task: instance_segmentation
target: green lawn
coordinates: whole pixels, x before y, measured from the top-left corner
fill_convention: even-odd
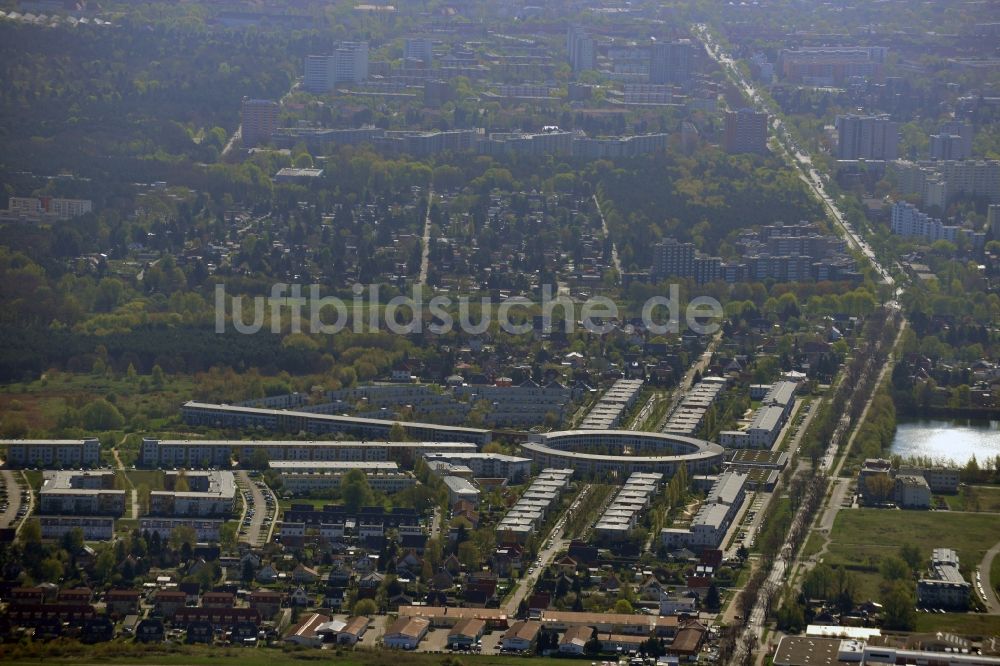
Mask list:
[[[990,583],[994,589],[1000,589],[1000,556],[993,558],[991,566],[991,570],[989,573],[989,577]]]
[[[915,631],[920,632],[927,632],[942,631],[953,632],[966,636],[1000,636],[1000,616],[993,616],[980,614],[964,613],[932,614],[928,613],[918,613]]]
[[[164,475],[163,471],[157,470],[129,470],[125,472],[129,479],[136,488],[144,484],[148,486],[151,490],[164,490]]]
[[[857,509],[839,511],[832,533],[826,561],[831,564],[859,565],[876,569],[884,556],[896,553],[902,544],[915,544],[927,558],[934,547],[948,547],[957,549],[964,568],[974,568],[980,561],[985,551],[1000,540],[1000,522],[994,514],[958,514],[949,512],[909,511],[873,509]]]
[[[992,486],[970,486],[968,489],[969,497],[967,498],[964,493],[960,492],[954,495],[943,496],[951,511],[967,511],[1000,513],[1000,487]]]
[[[288,651],[268,648],[249,649],[178,645],[147,647],[133,643],[116,642],[97,646],[82,646],[75,642],[55,642],[42,645],[14,646],[0,646],[0,661],[6,665],[51,663],[81,665],[87,664],[142,663],[148,666],[277,666],[334,662],[342,666],[397,666],[401,663],[411,666],[440,666],[450,655],[403,652],[386,650],[378,651],[357,650],[351,651],[305,649]],[[453,657],[467,666],[551,666],[551,659],[475,655],[457,655]]]
[[[810,533],[800,553],[800,557],[804,559],[808,558],[818,553],[821,549],[824,542],[824,536],[816,533]]]

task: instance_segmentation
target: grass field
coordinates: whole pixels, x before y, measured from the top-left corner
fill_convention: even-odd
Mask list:
[[[968,486],[969,498],[962,493],[944,496],[946,502],[952,511],[967,511],[1000,513],[1000,487],[992,486]]]
[[[24,648],[0,646],[0,661],[6,665],[51,663],[80,665],[91,664],[130,664],[141,663],[145,666],[280,666],[326,663],[334,662],[341,666],[397,666],[401,663],[411,666],[438,666],[445,662],[470,666],[536,666],[551,665],[551,659],[479,655],[451,655],[390,651],[346,650],[342,651],[305,649],[289,651],[265,648],[249,649],[196,646],[177,646],[149,648],[132,643],[116,643],[90,647],[75,643],[57,641],[49,644]]]
[[[1000,636],[1000,616],[994,616],[979,614],[956,613],[940,614],[918,613],[915,631],[920,632],[928,632],[941,631],[954,632],[966,636]]]
[[[125,473],[135,487],[145,484],[152,490],[164,490],[164,473],[159,470],[129,470]]]
[[[946,512],[882,510],[876,508],[839,511],[831,536],[831,543],[825,560],[831,564],[859,565],[876,570],[884,556],[896,553],[902,544],[915,544],[927,558],[934,547],[949,547],[957,550],[964,569],[973,568],[979,563],[985,551],[1000,540],[1000,522],[994,514],[961,514]]]
[[[179,405],[192,396],[195,385],[193,378],[187,375],[167,375],[163,387],[155,388],[150,386],[140,391],[140,379],[131,380],[122,375],[100,375],[52,371],[36,381],[7,384],[0,388],[0,412],[18,412],[33,435],[45,433],[56,426],[60,418],[70,408],[78,409],[96,397],[115,396],[115,403],[131,423],[138,417],[150,428],[161,428],[164,422],[179,421]]]
[[[989,576],[990,583],[994,589],[1000,589],[1000,556],[993,559]]]

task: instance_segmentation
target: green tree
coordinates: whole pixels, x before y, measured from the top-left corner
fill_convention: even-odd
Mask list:
[[[82,408],[79,413],[80,422],[85,429],[93,431],[104,430],[113,430],[122,428],[125,422],[124,417],[114,405],[102,398],[91,402]]]
[[[923,567],[923,559],[920,548],[914,544],[904,544],[900,549],[899,553],[900,557],[909,567],[912,573],[919,573]]]
[[[371,599],[360,599],[354,603],[352,610],[352,614],[356,616],[370,616],[374,615],[379,611],[376,602]]]
[[[474,542],[469,539],[459,544],[457,552],[457,556],[460,562],[468,569],[477,569],[481,563],[481,555],[479,549]]]
[[[882,561],[879,568],[883,579],[890,581],[897,581],[906,580],[911,578],[911,570],[906,561],[899,557],[895,556],[889,556]]]
[[[341,496],[346,506],[353,511],[363,506],[370,505],[374,498],[374,494],[369,485],[366,474],[362,470],[354,469],[346,473],[341,480]]]
[[[634,611],[633,607],[630,601],[626,599],[618,599],[615,604],[614,608],[614,612],[620,614],[632,614]]]
[[[170,547],[175,550],[181,550],[185,544],[192,548],[196,543],[197,536],[195,530],[191,526],[185,525],[180,525],[173,528],[170,535],[169,542]]]
[[[707,609],[712,612],[716,612],[720,609],[721,601],[719,591],[714,581],[710,586],[706,594],[705,603]]]
[[[23,544],[39,544],[41,541],[41,533],[40,522],[36,519],[27,520],[22,527],[19,536]]]
[[[220,529],[220,544],[223,550],[230,551],[236,546],[237,540],[237,523],[233,521],[225,521]]]
[[[39,574],[41,578],[48,582],[58,583],[63,576],[64,572],[63,563],[58,559],[54,557],[49,557],[41,561],[39,568]]]
[[[72,555],[74,555],[82,551],[84,544],[84,536],[82,528],[76,527],[68,531],[62,536],[61,541],[62,548]]]
[[[407,438],[405,430],[401,424],[397,422],[394,422],[390,429],[388,437],[388,441],[406,441]]]
[[[883,610],[883,626],[887,629],[906,631],[912,630],[915,626],[916,614],[915,608],[916,600],[913,592],[909,584],[897,581],[890,584],[882,596]]]

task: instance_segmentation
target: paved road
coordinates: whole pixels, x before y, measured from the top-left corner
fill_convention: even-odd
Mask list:
[[[886,285],[892,286],[896,283],[888,271],[879,264],[872,249],[846,219],[831,196],[825,191],[821,174],[813,167],[809,156],[800,150],[779,118],[773,118],[771,124],[772,131],[786,152],[790,162],[798,171],[800,176],[828,211],[832,219],[842,230],[851,245],[864,254]],[[707,53],[725,69],[758,111],[770,112],[759,93],[750,82],[745,79],[736,67],[735,61],[714,43],[704,25],[697,25],[695,30],[705,46]]]
[[[220,161],[225,159],[232,149],[237,141],[241,138],[242,132],[242,123],[236,129],[231,137],[223,149],[220,155]]]
[[[515,615],[521,601],[533,590],[535,583],[543,570],[548,567],[557,553],[567,548],[571,540],[563,538],[566,519],[569,514],[576,510],[583,500],[592,491],[593,486],[588,484],[581,491],[575,500],[559,518],[543,542],[535,563],[526,566],[534,567],[534,571],[530,574],[526,574],[517,582],[517,586],[513,593],[501,607],[509,616]]]
[[[431,220],[431,208],[433,201],[433,187],[429,185],[427,197],[427,208],[425,216],[424,227],[422,241],[422,250],[420,270],[418,280],[418,284],[422,285],[426,283],[429,267],[430,239],[432,223]]]
[[[17,513],[21,505],[21,491],[20,487],[17,483],[17,478],[14,472],[4,468],[0,473],[2,477],[8,503],[8,507],[0,516],[0,527],[10,527],[15,521],[17,517]],[[4,496],[0,494],[0,500]]]
[[[997,543],[985,553],[979,567],[982,589],[985,596],[985,600],[989,613],[995,615],[1000,614],[1000,599],[997,594],[996,589],[991,585],[990,574],[993,560],[1000,552],[1000,543]]]
[[[723,332],[720,328],[715,334],[703,353],[696,362],[691,365],[669,398],[671,403],[660,423],[656,426],[656,431],[661,431],[668,421],[671,414],[692,386],[695,374],[704,372],[723,337]]]
[[[814,194],[823,204],[836,224],[840,226],[850,243],[862,252],[886,284],[893,286],[895,282],[887,270],[878,263],[872,250],[846,220],[831,197],[825,192],[820,174],[809,164],[777,117],[772,123],[771,127],[782,145],[793,147],[787,153],[790,165],[797,169]],[[785,578],[789,565],[785,554],[791,551],[787,538],[779,554],[775,559],[757,602],[752,610],[746,627],[731,660],[731,664],[741,664],[761,639],[768,606],[773,591],[779,590]],[[705,25],[696,25],[694,29],[702,41],[709,56],[721,66],[758,110],[768,111],[761,96],[736,68],[736,63],[714,43]],[[843,433],[851,426],[844,416],[819,465],[822,470],[829,472],[837,455],[837,447]],[[804,505],[796,514],[793,520],[798,521],[804,518]],[[800,459],[800,467],[806,462]],[[883,366],[882,371],[887,367],[888,363]]]
[[[595,195],[592,196],[596,208],[601,220],[603,234],[605,238],[610,238],[609,230],[602,210],[599,202]],[[622,275],[617,246],[613,240],[612,243],[612,259],[619,281]]]

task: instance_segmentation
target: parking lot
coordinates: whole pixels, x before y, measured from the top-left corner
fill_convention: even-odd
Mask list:
[[[28,511],[30,503],[27,494],[27,489],[18,483],[20,476],[12,470],[0,470],[0,510],[0,527],[15,527]]]
[[[252,478],[245,470],[237,473],[237,482],[245,503],[246,508],[239,531],[239,540],[255,545],[261,545],[263,541],[267,539],[270,527],[275,517],[276,508],[276,501],[273,493],[260,478]]]

